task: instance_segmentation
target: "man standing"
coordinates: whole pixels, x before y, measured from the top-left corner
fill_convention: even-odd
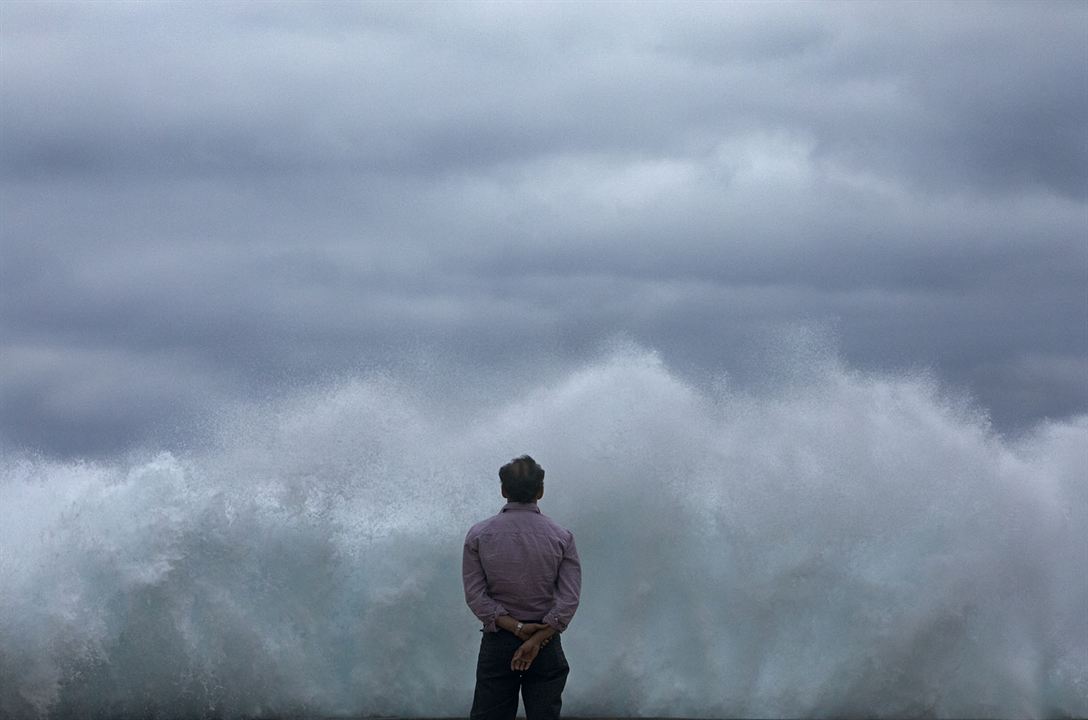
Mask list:
[[[504,465],[499,471],[502,496],[509,501],[498,514],[472,526],[466,537],[463,552],[463,578],[466,603],[483,624],[471,720],[514,720],[517,709],[519,688],[523,699],[527,720],[554,720],[560,717],[561,696],[569,670],[558,633],[564,632],[578,607],[581,581],[580,563],[572,533],[541,513],[536,503],[543,495],[544,470],[527,454]]]

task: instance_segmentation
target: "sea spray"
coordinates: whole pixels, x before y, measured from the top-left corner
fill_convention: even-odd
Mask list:
[[[543,509],[575,532],[585,568],[583,603],[564,642],[573,669],[564,707],[569,714],[705,716],[1084,716],[1088,709],[1088,418],[1043,424],[1016,441],[994,435],[982,415],[923,375],[866,375],[826,360],[777,385],[743,391],[685,382],[649,351],[630,347],[521,394],[458,407],[394,377],[362,377],[239,411],[221,419],[217,442],[202,450],[91,464],[8,456],[0,468],[0,714],[6,717],[205,716],[317,714],[462,715],[470,703],[478,626],[462,602],[459,547],[467,526],[501,506],[495,469],[515,454],[530,452],[548,469]]]

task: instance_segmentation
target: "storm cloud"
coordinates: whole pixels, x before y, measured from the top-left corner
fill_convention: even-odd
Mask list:
[[[1003,432],[1088,411],[1088,6],[1082,3],[680,4],[161,4],[5,2],[0,17],[0,444],[59,456],[100,455],[194,436],[213,407],[251,401],[339,374],[394,367],[440,379],[489,381],[582,360],[619,335],[656,349],[692,377],[727,373],[739,382],[755,381],[780,338],[820,336],[851,366],[880,372],[922,368],[971,396]]]

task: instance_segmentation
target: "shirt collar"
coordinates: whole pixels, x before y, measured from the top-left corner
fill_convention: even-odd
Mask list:
[[[506,505],[502,508],[501,512],[514,511],[530,511],[538,513],[541,512],[535,501],[527,503],[523,503],[511,501],[508,501]]]

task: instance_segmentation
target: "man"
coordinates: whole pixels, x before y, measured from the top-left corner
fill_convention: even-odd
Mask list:
[[[578,607],[581,581],[580,563],[572,533],[541,513],[536,503],[543,495],[544,470],[527,454],[503,466],[499,471],[502,496],[508,500],[500,513],[473,526],[466,536],[463,552],[463,578],[466,601],[483,626],[471,720],[514,720],[520,688],[527,720],[554,720],[560,717],[561,696],[569,670],[559,636],[567,627]]]

